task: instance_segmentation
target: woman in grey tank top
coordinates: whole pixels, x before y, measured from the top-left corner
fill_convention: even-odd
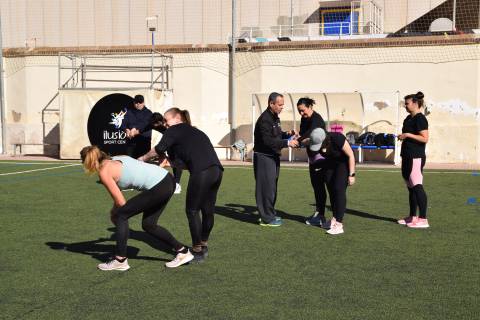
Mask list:
[[[142,212],[142,227],[145,231],[175,250],[176,256],[172,261],[165,263],[166,267],[173,268],[189,262],[194,258],[187,246],[177,241],[173,235],[166,229],[157,224],[158,220],[174,191],[175,185],[173,177],[164,169],[154,165],[141,162],[127,156],[119,156],[111,158],[96,146],[89,146],[82,149],[80,153],[83,165],[87,173],[97,173],[100,180],[112,197],[114,202],[111,211],[111,220],[116,226],[117,241],[115,256],[112,260],[98,265],[100,270],[117,270],[124,271],[129,269],[127,258],[127,242],[129,234],[128,219]],[[142,192],[127,201],[120,190],[130,188],[136,189]]]

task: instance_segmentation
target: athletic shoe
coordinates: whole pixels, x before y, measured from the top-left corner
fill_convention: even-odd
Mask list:
[[[176,183],[176,185],[175,189],[174,194],[180,194],[182,189],[180,184],[178,183]]]
[[[202,252],[204,256],[204,257],[208,257],[208,246],[202,246]]]
[[[407,227],[412,228],[429,228],[428,219],[418,218],[413,221],[409,223],[407,223]]]
[[[187,263],[193,260],[195,258],[194,257],[190,251],[189,249],[187,252],[188,253],[180,253],[182,252],[177,253],[176,257],[171,261],[166,263],[165,266],[169,268],[174,268]]]
[[[282,225],[283,221],[280,219],[276,219],[274,220],[269,223],[264,222],[262,221],[260,222],[260,226],[269,227],[278,227]]]
[[[322,227],[325,223],[326,221],[325,217],[320,215],[318,211],[316,211],[313,215],[306,219],[305,223],[308,225],[314,226],[318,226]]]
[[[397,219],[397,223],[401,225],[407,225],[408,223],[415,222],[418,218],[415,216],[409,216],[402,219],[398,220]]]
[[[275,219],[276,221],[280,221],[283,222],[282,218],[278,216],[276,216]],[[262,223],[262,219],[260,217],[258,220],[258,223]]]
[[[109,271],[113,270],[124,271],[128,270],[130,267],[128,263],[128,259],[126,259],[122,262],[119,261],[114,258],[114,259],[105,263],[102,263],[97,266],[98,268],[99,269],[105,271]]]
[[[326,220],[326,221],[322,223],[321,228],[326,229],[326,230],[330,229],[331,221],[332,220]]]
[[[327,233],[332,235],[336,235],[344,233],[343,226],[343,224],[339,222],[336,221],[335,218],[331,218],[333,219],[330,222],[330,228],[327,232]]]
[[[202,251],[198,252],[196,252],[192,250],[192,252],[194,259],[191,261],[196,263],[200,263],[204,262],[205,259],[208,254],[208,248],[207,251],[204,251],[204,247],[202,247]]]

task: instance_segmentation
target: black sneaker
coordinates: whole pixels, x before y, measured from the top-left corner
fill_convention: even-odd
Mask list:
[[[208,257],[208,246],[202,246],[202,252],[205,258]]]
[[[192,250],[191,252],[195,258],[191,261],[196,263],[200,263],[204,262],[205,258],[205,253],[204,255],[203,247],[201,252],[196,252]]]

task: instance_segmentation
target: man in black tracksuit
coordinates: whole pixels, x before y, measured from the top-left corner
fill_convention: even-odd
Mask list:
[[[151,147],[151,131],[150,122],[152,117],[152,113],[145,105],[143,95],[136,95],[134,98],[134,107],[128,110],[121,127],[121,129],[125,131],[127,135],[127,154],[132,157],[136,158],[148,152]]]
[[[283,110],[284,102],[283,96],[273,91],[268,98],[268,108],[261,114],[256,123],[254,133],[254,173],[256,181],[256,201],[259,213],[261,218],[260,225],[265,226],[280,226],[282,223],[281,219],[276,215],[275,206],[280,165],[280,154],[282,148],[291,147],[297,147],[299,143],[295,140],[288,140],[292,133],[282,132],[278,115]]]

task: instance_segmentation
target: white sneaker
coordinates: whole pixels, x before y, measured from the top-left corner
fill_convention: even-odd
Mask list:
[[[180,251],[172,261],[166,263],[165,266],[169,268],[174,268],[187,263],[193,260],[195,258],[194,257],[190,251],[188,249],[187,253],[181,253]]]
[[[333,218],[330,223],[330,228],[327,232],[327,233],[332,235],[336,235],[344,233],[343,226],[343,224],[339,222],[338,222]]]
[[[128,270],[130,267],[128,264],[128,259],[126,259],[122,262],[120,262],[114,258],[114,259],[105,263],[102,263],[97,266],[99,270],[108,271],[115,270],[124,271]]]
[[[175,194],[180,194],[182,189],[180,184],[178,183],[176,183],[176,187],[174,193]]]

